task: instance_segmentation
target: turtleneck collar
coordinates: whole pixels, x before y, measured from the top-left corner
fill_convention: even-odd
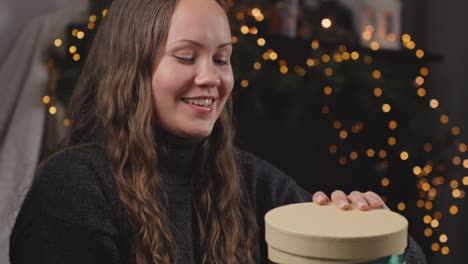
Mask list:
[[[159,163],[159,172],[160,172],[164,182],[169,185],[186,185],[191,183],[193,171],[193,162],[198,148],[204,139],[198,138],[184,138],[173,135],[166,131],[160,128],[155,128],[154,131]]]

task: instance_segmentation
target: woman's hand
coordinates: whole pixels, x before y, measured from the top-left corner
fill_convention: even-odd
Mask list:
[[[388,209],[380,196],[375,193],[370,191],[363,193],[358,191],[354,191],[347,195],[341,190],[337,190],[331,193],[331,200],[339,209],[345,210],[349,208],[350,204],[352,204],[356,207],[361,210],[368,210],[373,209],[384,208]],[[330,202],[330,198],[323,192],[319,191],[312,196],[313,202],[319,205],[323,205]]]

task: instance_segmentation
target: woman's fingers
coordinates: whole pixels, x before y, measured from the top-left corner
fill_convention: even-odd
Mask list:
[[[365,198],[364,194],[358,191],[352,191],[348,196],[348,198],[354,206],[361,210],[366,210],[370,208],[369,205],[370,204],[368,200]],[[373,202],[375,197],[372,196],[368,196],[372,198],[372,200]],[[377,207],[372,207],[375,208]]]
[[[344,210],[349,208],[349,202],[344,192],[340,190],[335,190],[337,191],[332,192],[331,197],[332,202],[339,208]]]
[[[315,193],[314,193],[313,197],[312,195],[313,202],[320,205],[324,205],[326,203],[330,202],[330,200],[326,194],[323,192],[319,191]]]
[[[363,194],[363,195],[367,202],[371,207],[375,209],[380,208],[384,208],[388,209],[388,208],[385,204],[380,196],[373,192],[369,191]]]

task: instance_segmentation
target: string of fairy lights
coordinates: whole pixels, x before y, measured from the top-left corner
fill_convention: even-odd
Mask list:
[[[331,117],[331,125],[337,132],[336,143],[329,144],[328,153],[335,157],[339,166],[345,166],[349,163],[362,159],[381,158],[381,165],[387,169],[390,165],[388,161],[389,149],[398,149],[399,161],[412,165],[412,171],[406,173],[418,178],[417,187],[419,195],[415,206],[424,211],[421,221],[425,224],[424,234],[431,242],[431,250],[447,256],[450,252],[448,234],[439,231],[445,216],[453,216],[458,214],[460,210],[458,201],[466,196],[464,189],[468,184],[468,176],[463,176],[448,181],[448,175],[440,175],[434,176],[436,163],[428,159],[424,164],[413,165],[412,152],[399,145],[399,141],[395,133],[399,127],[398,120],[390,119],[382,131],[386,131],[389,135],[385,142],[377,147],[365,147],[339,154],[343,148],[343,143],[349,138],[362,132],[366,124],[359,120],[347,128],[344,123],[333,116],[333,110],[327,103],[321,107],[321,114],[326,117]],[[253,73],[261,71],[265,62],[277,63],[279,73],[286,75],[292,70],[299,77],[304,77],[311,68],[317,70],[320,65],[324,76],[331,78],[335,72],[331,63],[345,63],[349,61],[361,61],[368,65],[373,65],[374,57],[370,54],[363,54],[355,50],[348,50],[347,45],[339,45],[334,52],[315,57],[306,58],[302,65],[290,66],[286,58],[269,46],[257,27],[247,25],[248,19],[252,19],[257,23],[263,23],[265,16],[259,7],[253,8],[244,8],[237,12],[234,17],[240,25],[239,34],[252,37],[242,38],[252,42],[263,50],[252,64]],[[461,132],[460,128],[455,125],[450,125],[448,114],[439,114],[439,120],[442,125],[447,127],[452,135],[456,137],[455,143],[456,147],[450,162],[453,166],[464,169],[468,168],[468,158],[463,158],[468,149],[468,145],[457,139]],[[415,88],[415,95],[427,101],[427,109],[437,114],[439,113],[439,101],[434,98],[429,98],[427,91],[423,86],[429,74],[428,66],[421,66],[411,85]],[[99,16],[90,14],[86,30],[72,29],[71,35],[78,40],[84,40],[89,33],[96,28],[96,23],[108,13],[105,8]],[[426,54],[423,49],[419,49],[409,34],[402,34],[401,39],[404,48],[414,53],[417,59],[422,60]],[[76,45],[65,47],[63,40],[58,38],[53,43],[56,48],[65,50],[66,54],[71,57],[73,61],[78,62],[83,59]],[[449,186],[453,200],[446,211],[438,210],[434,204],[439,196],[444,192],[442,188]],[[49,115],[55,115],[57,111],[57,101],[54,95],[46,95],[41,99],[48,109]],[[378,100],[384,96],[385,87],[379,86],[374,88],[369,92]],[[392,105],[389,101],[380,103],[380,111],[390,115],[392,111]],[[367,26],[361,36],[364,40],[372,40],[373,27]],[[331,97],[335,94],[333,85],[326,85],[322,91],[324,96]],[[380,184],[384,189],[391,185],[391,178],[387,175],[380,178]],[[380,79],[384,73],[376,67],[371,73],[371,77],[376,80]],[[239,80],[239,85],[243,88],[249,88],[251,81],[245,76]],[[325,17],[321,22],[321,26],[325,28],[333,27],[333,20]],[[396,208],[401,212],[406,211],[408,204],[404,201],[398,201]],[[318,50],[321,44],[319,40],[311,40],[310,45],[311,51]],[[426,153],[431,153],[433,145],[430,141],[421,146]],[[377,51],[381,48],[379,43],[375,41],[369,44],[370,50]],[[240,36],[233,35],[231,40],[234,45],[240,41]],[[70,118],[64,118],[63,123],[64,127],[69,127],[71,123]],[[227,5],[233,8],[234,2],[229,0]],[[389,40],[397,38],[394,36],[387,36]]]

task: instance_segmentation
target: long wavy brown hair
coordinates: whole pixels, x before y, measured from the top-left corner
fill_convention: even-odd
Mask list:
[[[169,229],[166,209],[167,199],[161,186],[161,179],[158,169],[158,147],[154,139],[154,106],[151,84],[151,77],[164,50],[171,19],[179,0],[114,0],[95,37],[79,82],[72,97],[71,112],[72,125],[65,146],[97,145],[104,149],[110,162],[117,186],[120,200],[129,217],[129,222],[137,233],[136,250],[137,263],[173,263],[176,259],[173,238]],[[256,218],[246,194],[242,192],[242,177],[236,164],[235,151],[233,144],[234,130],[232,122],[232,99],[230,98],[215,125],[212,134],[206,138],[199,149],[197,167],[193,176],[196,181],[196,197],[194,202],[199,222],[202,263],[253,263],[258,245]],[[215,0],[225,8],[224,0]]]

